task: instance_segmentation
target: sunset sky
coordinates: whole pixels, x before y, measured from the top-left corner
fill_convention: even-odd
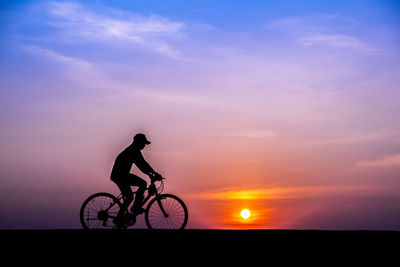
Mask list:
[[[184,200],[189,210],[188,228],[246,229],[250,228],[307,229],[400,229],[400,1],[376,0],[341,1],[279,0],[162,1],[98,0],[94,1],[0,1],[0,189],[0,229],[79,228],[79,207],[90,194],[103,191],[118,194],[118,189],[109,178],[114,159],[132,140],[133,134],[144,132],[152,143],[142,153],[154,169],[166,177],[164,192],[176,194]],[[240,210],[250,209],[250,219],[240,218]],[[146,177],[133,167],[132,173]],[[135,227],[145,227],[140,219]]]

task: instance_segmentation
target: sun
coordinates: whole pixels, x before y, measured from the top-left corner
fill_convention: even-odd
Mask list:
[[[249,210],[247,209],[242,209],[241,212],[241,216],[243,219],[247,219],[249,218],[251,214]]]

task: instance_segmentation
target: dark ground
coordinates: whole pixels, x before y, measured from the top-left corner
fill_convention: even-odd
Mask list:
[[[114,265],[129,262],[128,266],[141,264],[132,264],[139,258],[152,266],[156,263],[164,263],[195,266],[206,265],[211,265],[217,261],[221,263],[278,263],[312,263],[321,266],[331,265],[333,263],[342,265],[351,261],[358,263],[364,262],[369,263],[375,262],[382,266],[386,266],[385,262],[398,262],[400,254],[400,231],[329,231],[307,230],[195,230],[173,231],[127,230],[123,231],[69,230],[1,230],[0,237],[2,247],[0,252],[4,261],[9,257],[15,263],[28,262],[32,264],[40,263],[56,265],[73,263],[78,265],[101,266],[109,264]]]

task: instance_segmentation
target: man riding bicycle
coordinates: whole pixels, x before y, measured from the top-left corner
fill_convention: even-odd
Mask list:
[[[138,186],[139,188],[136,193],[135,199],[131,209],[132,214],[135,216],[144,212],[144,210],[141,206],[144,197],[144,193],[147,187],[147,182],[141,178],[131,173],[130,172],[132,165],[134,164],[145,174],[156,179],[161,179],[161,175],[153,170],[153,168],[147,163],[142,154],[141,151],[146,145],[150,144],[145,135],[140,132],[133,137],[133,143],[121,152],[117,157],[113,166],[111,174],[111,179],[119,188],[124,198],[124,201],[118,214],[116,219],[117,221],[124,216],[124,212],[126,211],[133,199],[133,194],[131,186]]]

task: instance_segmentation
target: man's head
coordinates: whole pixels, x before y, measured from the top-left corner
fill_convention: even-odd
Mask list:
[[[146,136],[144,134],[140,133],[139,133],[135,135],[133,139],[133,143],[134,143],[140,148],[138,149],[142,149],[146,146],[145,145],[151,144],[151,142],[147,140]]]

